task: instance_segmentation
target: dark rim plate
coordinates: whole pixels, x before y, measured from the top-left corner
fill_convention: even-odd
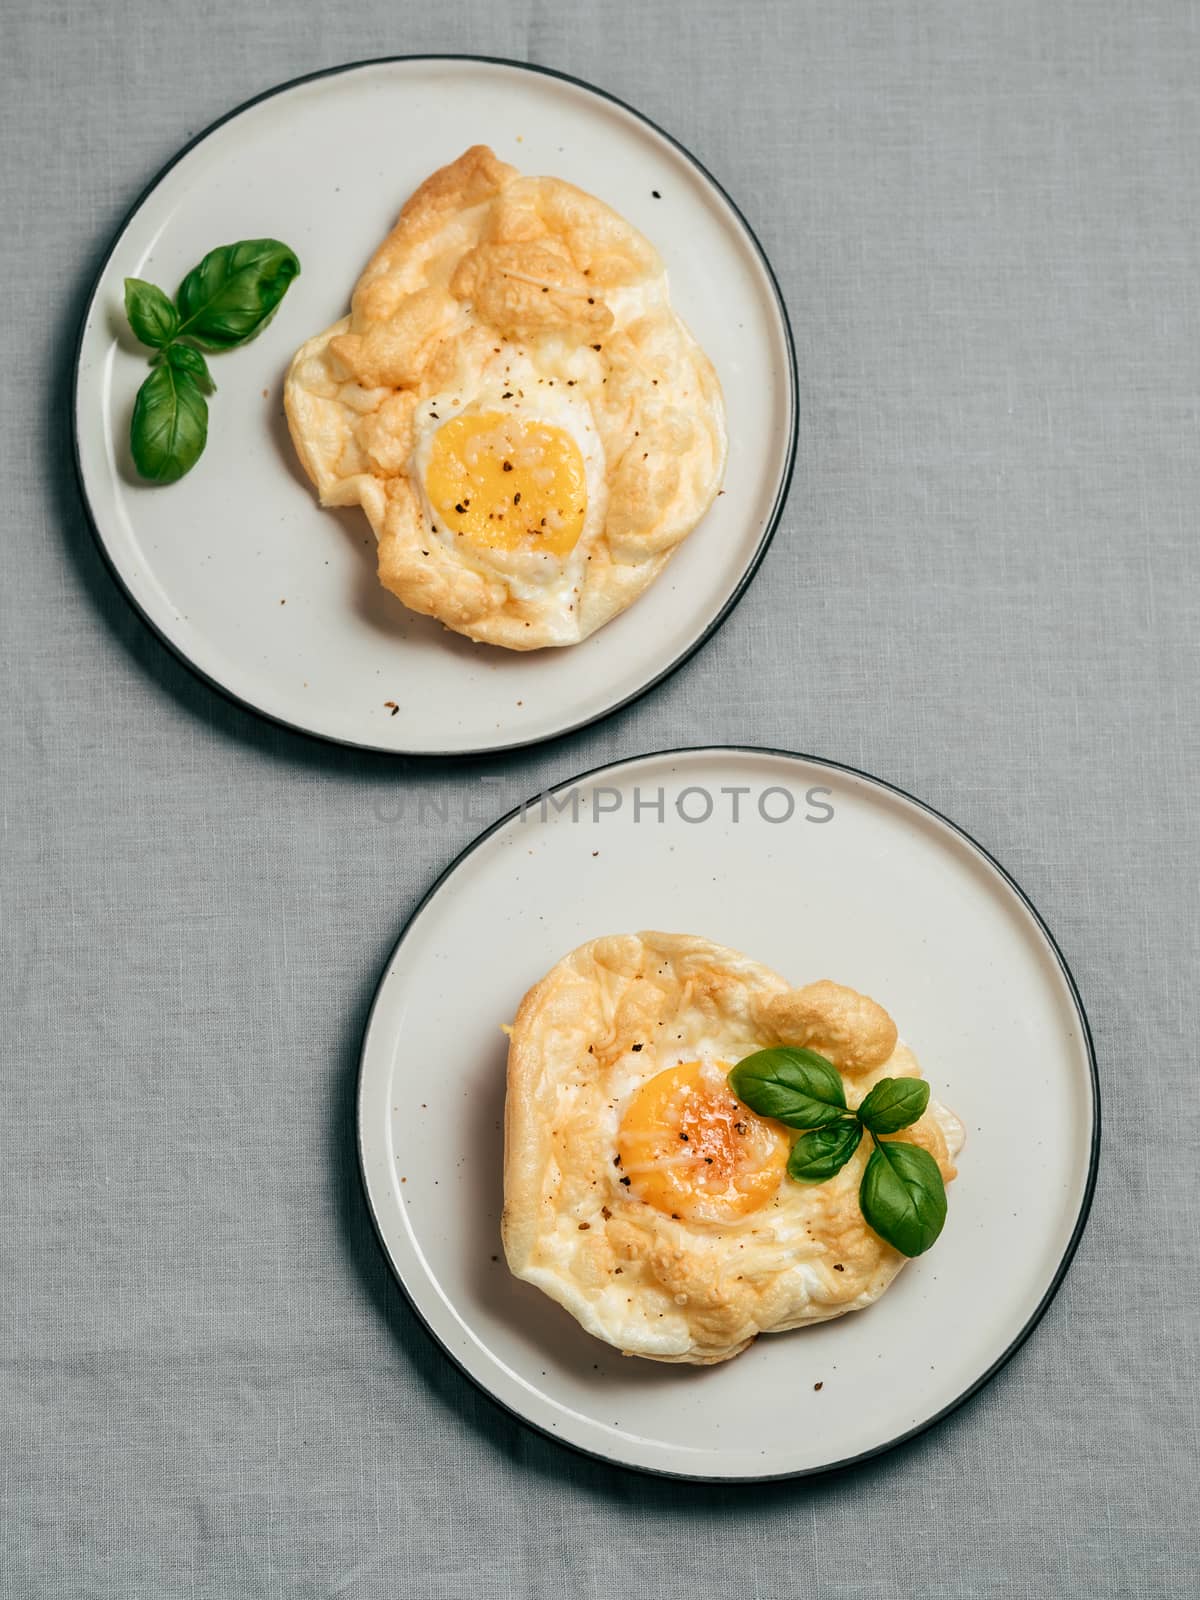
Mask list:
[[[619,97],[568,73],[506,58],[456,53],[429,53],[368,58],[298,76],[249,98],[201,130],[166,163],[140,194],[119,225],[89,291],[76,338],[72,380],[71,426],[76,481],[95,543],[118,588],[153,633],[196,677],[227,699],[267,721],[325,742],[402,757],[462,758],[530,747],[580,730],[639,700],[681,667],[715,634],[745,593],[762,562],[780,521],[794,470],[798,436],[798,377],[794,339],[786,305],[774,270],[753,228],[728,192],[689,149],[659,125]],[[77,394],[85,331],[92,316],[94,304],[118,244],[138,212],[175,166],[194,148],[222,126],[258,104],[304,84],[370,67],[419,62],[478,62],[565,82],[616,106],[642,123],[686,158],[729,207],[750,240],[774,294],[787,347],[790,405],[787,454],[775,501],[758,544],[741,577],[718,613],[677,657],[635,691],[592,714],[545,735],[482,747],[476,750],[413,751],[322,733],[274,714],[237,695],[194,663],[158,626],[132,595],[107,547],[87,490],[79,447]]]
[[[1075,978],[1056,939],[1031,899],[1004,866],[973,836],[934,807],[895,784],[845,763],[768,746],[699,745],[670,748],[606,762],[547,787],[540,794],[551,795],[585,784],[590,778],[636,763],[700,753],[771,756],[810,763],[868,782],[924,811],[968,844],[1002,879],[1026,908],[1057,961],[1077,1014],[1088,1063],[1093,1116],[1087,1175],[1076,1219],[1066,1247],[1049,1284],[1031,1316],[998,1358],[951,1402],[919,1424],[866,1451],[818,1467],[757,1475],[692,1475],[617,1460],[598,1451],[592,1451],[542,1427],[502,1401],[470,1372],[430,1326],[389,1250],[371,1195],[362,1135],[365,1055],[380,997],[403,944],[428,903],[461,863],[491,836],[538,802],[536,794],[495,821],[461,850],[434,881],[405,922],[374,993],[363,1036],[358,1073],[356,1133],[360,1177],[365,1202],[380,1248],[417,1319],[430,1337],[480,1393],[525,1426],[576,1453],[625,1470],[694,1482],[717,1483],[759,1482],[818,1476],[864,1462],[924,1433],[962,1406],[997,1374],[1026,1342],[1049,1308],[1071,1264],[1087,1224],[1097,1179],[1101,1138],[1100,1087],[1092,1033]]]

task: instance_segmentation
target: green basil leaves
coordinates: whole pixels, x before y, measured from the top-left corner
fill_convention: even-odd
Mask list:
[[[928,1104],[930,1094],[929,1085],[924,1080],[912,1078],[884,1078],[873,1087],[858,1108],[858,1118],[867,1129],[876,1134],[890,1134],[910,1125],[923,1114]]]
[[[253,339],[271,320],[289,286],[300,271],[299,259],[289,247],[273,239],[256,239],[223,246],[210,251],[183,279],[177,298],[181,320],[179,332],[193,339],[202,349],[212,352],[232,349]]]
[[[779,1120],[792,1127],[810,1129],[824,1126],[846,1116],[845,1094],[840,1075],[827,1059],[808,1049],[778,1047],[760,1051],[742,1060],[729,1075],[730,1085],[739,1099],[760,1115]]]
[[[179,317],[175,307],[166,294],[155,285],[136,278],[126,278],[125,283],[125,310],[131,329],[140,342],[157,350],[169,344],[178,331]]]
[[[191,346],[177,343],[169,346],[165,352],[165,359],[178,373],[185,373],[191,378],[207,393],[215,392],[216,387],[204,357],[200,352]]]
[[[131,427],[131,445],[135,466],[142,477],[154,483],[165,484],[176,481],[192,467],[203,451],[207,437],[208,415],[207,402],[194,381],[186,372],[179,372],[168,359],[155,368],[139,389],[135,403]]]
[[[139,341],[157,352],[151,364],[153,369],[137,394],[131,424],[131,452],[140,476],[160,485],[176,481],[192,468],[205,447],[209,413],[205,396],[216,389],[202,351],[222,352],[250,342],[270,321],[301,266],[293,250],[274,239],[256,239],[217,247],[186,275],[174,302],[156,285],[137,278],[125,279],[125,308],[130,327]]]
[[[787,1165],[788,1175],[795,1181],[809,1183],[821,1183],[834,1176],[846,1164],[856,1151],[863,1135],[863,1128],[856,1118],[846,1117],[836,1123],[802,1134],[793,1146]]]
[[[940,1234],[948,1211],[945,1191],[938,1165],[927,1151],[915,1145],[892,1140],[876,1141],[860,1186],[860,1207],[869,1225],[904,1255],[914,1257],[928,1250]]]
[[[754,1112],[803,1131],[792,1147],[787,1167],[789,1178],[802,1183],[823,1183],[837,1174],[857,1152],[865,1132],[873,1144],[859,1188],[859,1204],[868,1226],[909,1258],[926,1252],[940,1235],[947,1213],[946,1191],[937,1163],[924,1148],[888,1137],[921,1118],[929,1102],[929,1086],[922,1079],[886,1077],[875,1084],[855,1112],[847,1108],[841,1076],[831,1062],[813,1051],[789,1047],[761,1050],[742,1060],[728,1075],[733,1093]]]

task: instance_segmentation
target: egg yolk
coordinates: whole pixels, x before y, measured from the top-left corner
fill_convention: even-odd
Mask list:
[[[585,466],[579,447],[569,433],[545,422],[524,420],[498,413],[464,414],[443,423],[435,436],[424,482],[434,512],[448,530],[484,548],[503,550],[531,547],[561,557],[571,553],[583,530],[587,506]]]
[[[634,1197],[673,1217],[696,1221],[724,1221],[754,1212],[773,1198],[785,1171],[790,1146],[781,1128],[749,1111],[729,1090],[724,1064],[709,1068],[695,1060],[662,1071],[637,1089],[622,1118],[617,1140],[621,1173]]]

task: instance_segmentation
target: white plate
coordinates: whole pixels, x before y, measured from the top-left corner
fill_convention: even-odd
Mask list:
[[[380,983],[364,1041],[359,1096],[360,1159],[371,1212],[391,1265],[432,1335],[475,1382],[525,1422],[583,1451],[628,1466],[689,1478],[730,1480],[803,1475],[876,1453],[924,1428],[977,1390],[1031,1331],[1064,1274],[1086,1219],[1097,1159],[1100,1109],[1088,1026],[1069,972],[1036,911],[1004,871],[954,825],[881,781],[832,764],[766,750],[700,749],[639,757],[586,775],[555,792],[562,809],[536,803],[500,821],[452,864],[409,922]],[[644,928],[699,933],[749,953],[798,983],[829,975],[879,997],[893,1013],[939,1097],[965,1120],[967,1136],[943,1237],[871,1309],[805,1330],[761,1337],[746,1354],[713,1368],[672,1367],[625,1357],[584,1333],[564,1310],[506,1272],[499,1242],[506,1023],[527,988],[570,949],[593,936]]]
[[[636,697],[679,665],[720,623],[750,580],[780,515],[795,452],[796,364],[785,310],[768,262],[736,206],[688,152],[630,108],[579,81],[517,63],[430,56],[360,64],[297,81],[243,106],[198,138],[157,179],[123,227],[100,274],[81,328],[75,403],[76,457],[84,499],[107,561],[142,616],[189,665],[231,697],[278,721],[339,742],[397,752],[459,754],[519,746],[578,728]],[[417,183],[473,142],[485,142],[524,171],[561,175],[613,204],[657,245],[669,268],[675,304],[715,363],[725,391],[731,438],[725,493],[644,598],[580,646],[525,654],[478,646],[407,610],[375,580],[375,540],[362,513],[321,511],[293,452],[282,415],[281,378],[297,345],[344,313],[357,275]],[[139,483],[128,458],[128,422],[147,359],[123,325],[123,278],[144,276],[173,292],[186,271],[215,244],[263,234],[280,237],[296,249],[303,267],[274,321],[255,343],[212,361],[219,392],[211,402],[208,449],[189,477],[164,490]]]

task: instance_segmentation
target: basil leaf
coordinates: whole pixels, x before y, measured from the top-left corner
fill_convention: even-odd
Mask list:
[[[140,342],[155,349],[160,349],[169,343],[178,329],[179,317],[174,305],[162,290],[149,282],[135,278],[126,278],[124,298],[126,315],[131,329]]]
[[[918,1146],[898,1141],[877,1142],[866,1167],[860,1187],[859,1201],[862,1214],[872,1229],[903,1254],[912,1258],[929,1249],[941,1233],[947,1211],[945,1190],[939,1168],[928,1152]]]
[[[855,1118],[844,1118],[840,1121],[803,1133],[793,1146],[787,1165],[788,1176],[797,1182],[820,1183],[834,1176],[853,1156],[861,1140],[864,1129]]]
[[[184,373],[191,377],[204,392],[211,393],[216,392],[216,386],[203,355],[191,346],[173,342],[165,351],[165,357],[168,362],[177,372]]]
[[[131,423],[131,447],[134,461],[140,476],[154,482],[164,484],[178,480],[193,466],[204,449],[207,433],[208,408],[204,397],[192,378],[165,361],[154,369],[138,391]]]
[[[274,239],[243,240],[214,249],[185,277],[176,296],[181,315],[180,329],[208,352],[237,348],[257,335],[270,320],[301,267],[292,249]]]
[[[730,1073],[728,1080],[736,1096],[759,1115],[773,1118],[793,1127],[805,1129],[822,1127],[838,1120],[846,1114],[844,1087],[837,1069],[825,1058],[813,1051],[794,1047],[776,1047],[754,1053],[737,1064]]]
[[[876,1134],[894,1133],[914,1123],[924,1112],[928,1104],[930,1092],[928,1083],[918,1078],[892,1078],[888,1077],[876,1083],[858,1108],[857,1115],[862,1124]]]

